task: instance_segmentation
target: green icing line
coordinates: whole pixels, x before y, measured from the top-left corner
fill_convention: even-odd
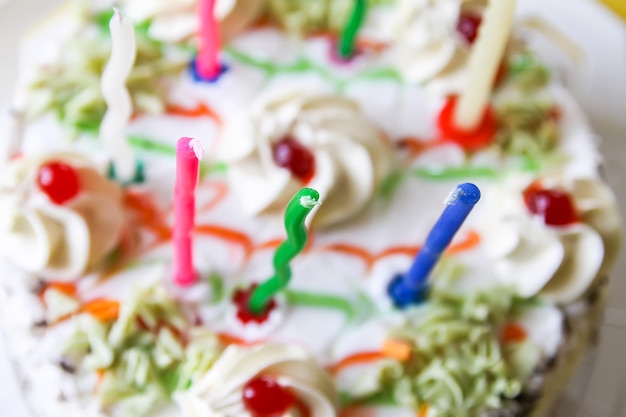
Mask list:
[[[295,62],[282,65],[256,58],[234,48],[229,47],[224,49],[230,57],[235,60],[244,65],[256,68],[266,73],[267,77],[272,77],[278,74],[304,72],[311,72],[316,73],[331,83],[335,84],[336,88],[341,90],[356,82],[366,80],[387,80],[402,84],[403,80],[399,73],[393,69],[389,68],[370,69],[366,70],[347,79],[340,79],[328,70],[305,57],[302,57]]]
[[[456,180],[470,178],[480,178],[493,179],[499,176],[498,172],[494,169],[490,167],[454,167],[452,168],[447,168],[443,169],[437,168],[419,168],[411,171],[412,175],[426,179],[437,180]]]
[[[252,57],[246,54],[231,47],[226,47],[224,50],[229,56],[242,64],[249,66],[254,67],[261,70],[265,72],[269,75],[273,75],[280,70],[278,66],[267,61],[263,61]]]
[[[158,142],[152,139],[138,136],[129,136],[128,140],[132,147],[147,152],[151,152],[167,156],[174,157],[176,153],[175,147],[171,145]],[[200,177],[203,178],[208,175],[215,174],[225,174],[228,169],[228,164],[221,162],[216,162],[209,164],[203,162],[200,166]]]
[[[388,200],[394,195],[397,188],[401,185],[405,178],[405,173],[397,171],[392,173],[383,180],[379,189],[379,194],[383,199]]]
[[[145,151],[158,153],[171,156],[175,156],[176,150],[174,146],[157,142],[153,140],[144,137],[134,136],[129,136],[128,139],[130,144],[135,148]]]
[[[288,302],[293,305],[300,306],[336,310],[344,314],[348,321],[352,321],[356,318],[356,313],[352,305],[345,299],[341,297],[328,294],[316,293],[292,290],[286,290],[284,294]]]

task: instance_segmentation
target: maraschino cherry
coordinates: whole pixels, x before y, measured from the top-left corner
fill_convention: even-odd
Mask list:
[[[473,43],[477,37],[479,28],[482,21],[482,17],[475,13],[463,13],[459,18],[456,29],[469,44],[473,44]]]
[[[76,196],[80,191],[79,179],[74,168],[67,164],[57,161],[51,161],[41,166],[38,173],[37,179],[37,183],[40,189],[48,196],[50,200],[56,204],[63,204]]]
[[[526,206],[531,213],[542,216],[546,225],[553,226],[563,226],[572,224],[579,221],[579,217],[571,198],[566,192],[556,189],[543,189],[539,184],[534,184],[524,191],[524,198]]]
[[[273,144],[273,159],[278,166],[288,169],[293,175],[304,183],[308,182],[313,177],[315,170],[315,158],[312,152],[291,136],[288,136]]]
[[[243,403],[247,411],[254,417],[280,417],[287,413],[290,408],[294,406],[295,402],[294,395],[270,377],[264,376],[256,376],[245,384],[243,391]]]
[[[248,289],[240,289],[235,292],[233,296],[233,301],[237,308],[237,318],[244,324],[251,322],[259,323],[263,323],[267,321],[272,311],[276,308],[276,303],[274,299],[270,301],[264,311],[257,313],[250,311],[249,304],[250,297],[258,285],[253,283]]]

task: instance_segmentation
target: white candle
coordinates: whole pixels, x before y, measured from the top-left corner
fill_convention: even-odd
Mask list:
[[[473,46],[468,65],[468,74],[465,87],[458,100],[454,118],[455,123],[458,128],[471,131],[480,124],[492,90],[495,77],[505,51],[512,29],[516,0],[490,0],[489,5],[484,15],[477,39]]]
[[[112,46],[110,58],[103,72],[101,80],[101,88],[104,99],[108,107],[100,128],[100,136],[112,158],[117,178],[123,181],[131,180],[135,173],[135,161],[134,154],[126,138],[126,128],[132,115],[132,101],[126,86],[126,81],[134,65],[136,54],[136,42],[133,24],[123,16],[118,9],[114,7],[114,14],[109,23]]]

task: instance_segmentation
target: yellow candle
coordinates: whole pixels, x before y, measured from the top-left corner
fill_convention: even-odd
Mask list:
[[[458,128],[466,130],[473,130],[480,124],[491,93],[495,77],[503,56],[512,28],[516,0],[490,0],[488,8],[485,12],[478,36],[473,46],[468,65],[468,73],[465,87],[460,95],[454,116],[454,121]]]
[[[602,0],[607,6],[617,13],[617,15],[621,17],[625,22],[626,20],[626,2],[623,0]]]

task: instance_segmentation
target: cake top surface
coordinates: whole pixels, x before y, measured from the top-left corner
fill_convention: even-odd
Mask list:
[[[569,339],[564,318],[590,307],[615,258],[622,233],[614,197],[601,178],[595,139],[577,105],[513,30],[478,135],[459,134],[450,121],[466,87],[473,48],[486,5],[479,1],[216,1],[214,17],[222,37],[218,77],[207,82],[198,72],[196,1],[149,2],[125,0],[114,14],[105,2],[74,2],[24,42],[24,71],[8,141],[10,158],[0,182],[0,210],[4,210],[0,249],[9,262],[5,279],[24,315],[15,325],[27,374],[46,373],[34,385],[55,385],[69,401],[56,401],[60,391],[32,389],[38,409],[90,415],[245,416],[327,416],[366,413],[431,416],[482,416],[503,408],[523,413],[520,398],[537,394],[533,384]],[[483,196],[430,273],[419,302],[397,309],[388,291],[390,281],[412,269],[415,255],[430,250],[431,231],[459,182],[477,184]],[[176,280],[187,239],[180,231],[185,203],[193,208],[192,286]],[[179,137],[195,138],[183,144],[200,175],[191,203],[185,201]],[[251,308],[257,289],[280,285],[269,300]],[[343,45],[351,22],[362,21],[352,45]],[[317,191],[291,200],[304,186]],[[342,47],[354,50],[344,59]],[[125,175],[123,161],[132,162]]]

